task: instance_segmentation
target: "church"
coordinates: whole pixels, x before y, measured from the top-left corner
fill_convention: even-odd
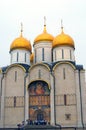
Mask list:
[[[38,35],[34,38],[34,42],[32,43],[23,36],[23,30],[21,25],[21,27],[20,36],[14,39],[11,44],[9,49],[10,57],[10,65],[1,67],[0,70],[0,128],[6,128],[11,127],[9,128],[17,127],[17,124],[23,122],[21,121],[31,120],[32,122],[36,121],[40,121],[44,120],[49,124],[54,126],[58,124],[62,126],[63,127],[85,127],[86,125],[86,91],[85,74],[85,70],[82,65],[78,65],[76,62],[75,57],[74,51],[75,53],[75,45],[74,41],[70,35],[66,34],[63,28],[63,25],[61,25],[61,33],[56,36],[51,35],[53,34],[48,33],[46,25],[46,21],[44,18],[44,25],[43,32]],[[33,52],[32,49],[32,44],[33,46]]]

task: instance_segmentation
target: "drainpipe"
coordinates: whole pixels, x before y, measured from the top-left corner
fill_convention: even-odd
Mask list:
[[[25,121],[25,116],[26,114],[25,115],[26,107],[26,79],[28,75],[28,73],[26,73],[24,77],[24,126],[25,124],[26,119]]]
[[[82,127],[84,128],[83,118],[83,114],[82,105],[82,94],[81,85],[81,81],[80,72],[80,68],[79,70],[79,84],[80,96],[80,100],[81,106],[80,104],[81,110],[81,117]]]

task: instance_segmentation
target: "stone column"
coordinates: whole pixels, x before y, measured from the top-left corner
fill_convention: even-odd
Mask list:
[[[50,86],[51,84],[50,89],[50,100],[51,112],[51,120],[50,124],[53,125],[55,125],[55,111],[54,106],[55,108],[54,104],[55,100],[54,102],[54,78],[52,74],[50,74]]]
[[[26,90],[25,101],[25,122],[28,118],[28,113],[29,115],[28,111],[29,113],[28,108],[28,88],[26,86]]]
[[[76,120],[77,124],[76,122],[77,127],[82,127],[81,114],[81,107],[80,94],[80,86],[79,82],[80,84],[79,79],[79,71],[77,69],[75,73],[76,87],[76,106],[77,118],[77,122]]]
[[[5,106],[3,105],[5,105],[4,101],[5,95],[5,86],[6,88],[5,81],[5,76],[3,75],[2,79],[1,83],[2,81],[2,89],[1,102],[1,122],[0,127],[2,127],[2,128],[6,126],[4,126],[5,124]]]
[[[85,83],[85,70],[80,70],[80,74],[81,84],[81,90],[82,104],[82,113],[83,123],[83,127],[86,126],[86,90],[85,86],[86,88]]]
[[[25,123],[28,118],[28,74],[26,74],[25,79],[24,83],[25,82],[24,88],[25,86],[25,93],[24,91],[25,98],[25,102],[24,115],[25,113],[24,118]]]

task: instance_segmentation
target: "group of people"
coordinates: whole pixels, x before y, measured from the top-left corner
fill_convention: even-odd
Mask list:
[[[17,124],[18,128],[18,130],[24,130],[25,122],[23,120],[21,124]]]
[[[29,119],[27,120],[25,121],[27,122],[23,121],[22,122],[21,124],[17,124],[18,128],[18,130],[24,130],[25,125],[45,125],[50,124],[45,120],[36,120],[34,121]]]
[[[29,126],[30,125],[47,125],[47,121],[43,120],[37,120],[33,121],[31,120],[27,120]]]

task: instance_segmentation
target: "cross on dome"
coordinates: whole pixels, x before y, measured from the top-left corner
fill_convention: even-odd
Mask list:
[[[61,18],[61,28],[63,34],[63,20]]]
[[[46,27],[46,17],[44,15],[44,28],[43,32],[46,33],[47,32]]]
[[[46,16],[44,16],[44,26],[46,26]]]
[[[23,29],[23,25],[21,21],[21,36],[22,38]]]

